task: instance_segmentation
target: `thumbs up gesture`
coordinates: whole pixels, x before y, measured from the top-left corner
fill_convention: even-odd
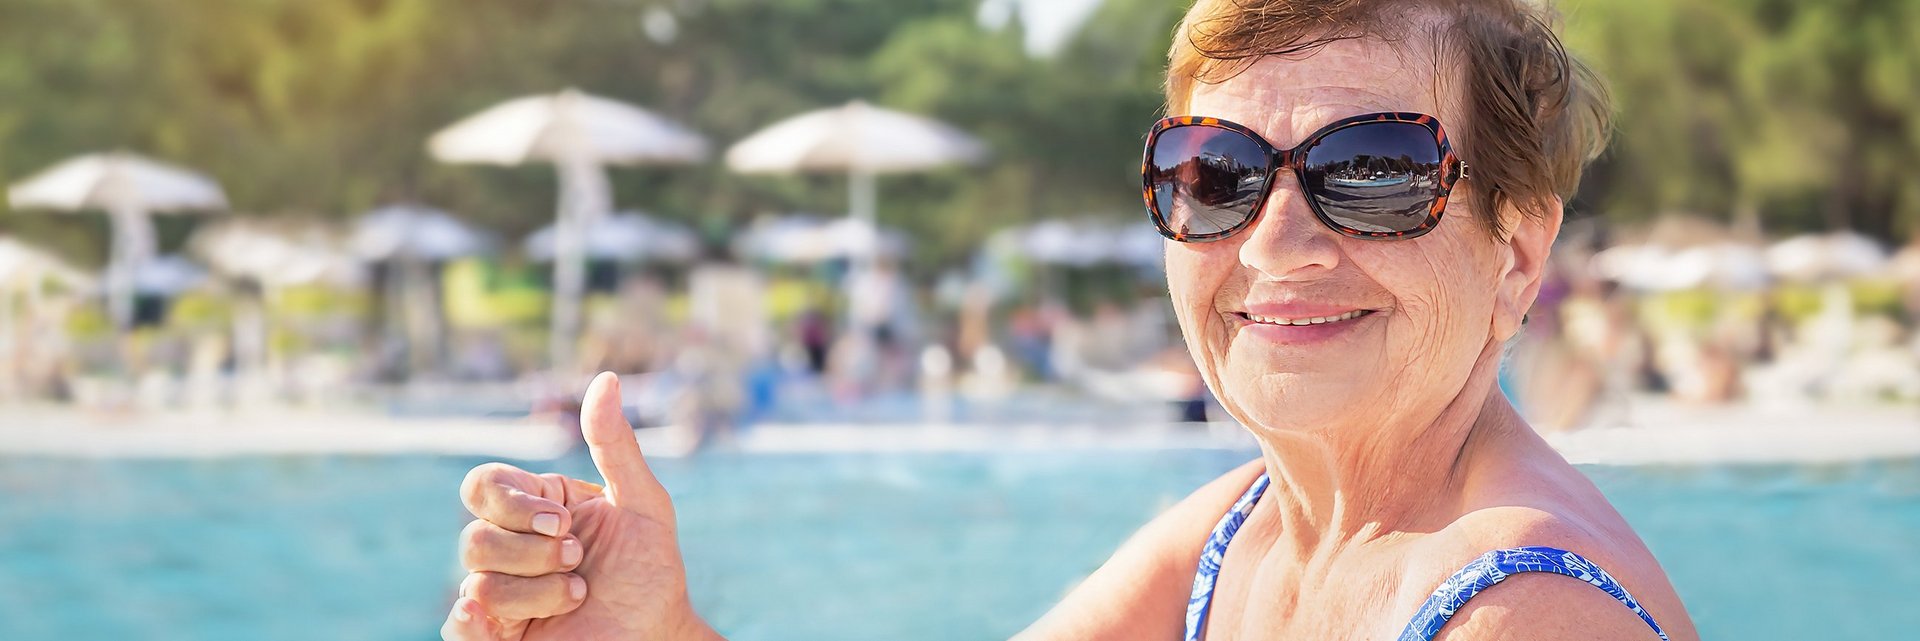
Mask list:
[[[534,474],[500,462],[477,466],[466,476],[460,491],[465,507],[477,517],[460,535],[460,556],[469,573],[441,633],[449,641],[496,640],[514,641],[628,639],[721,639],[692,611],[670,497],[653,475],[620,408],[619,379],[604,372],[590,384],[582,410],[582,430],[594,463],[606,483],[602,486],[556,474]]]

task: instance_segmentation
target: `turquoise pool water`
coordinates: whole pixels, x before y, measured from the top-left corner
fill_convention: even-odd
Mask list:
[[[104,461],[0,458],[0,639],[433,639],[457,580],[453,540],[464,519],[453,490],[472,460],[424,457],[290,457],[199,461]],[[836,639],[1002,639],[1035,618],[1150,514],[1248,456],[1230,452],[1180,452],[715,456],[655,464],[678,500],[695,599],[708,618],[737,641]],[[1662,559],[1707,639],[1913,639],[1920,612],[1920,460],[1838,466],[1586,468]],[[537,467],[574,474],[591,473],[584,456]]]

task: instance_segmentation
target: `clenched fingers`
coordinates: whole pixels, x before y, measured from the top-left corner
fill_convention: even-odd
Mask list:
[[[571,535],[557,537],[511,531],[484,520],[477,519],[470,522],[462,532],[460,542],[460,556],[463,566],[471,572],[487,571],[526,577],[571,571],[578,565],[583,555],[582,543]]]
[[[524,620],[552,617],[571,612],[583,602],[587,592],[587,585],[584,579],[575,574],[551,574],[535,577],[523,577],[491,572],[477,572],[469,575],[461,584],[461,595],[476,601],[494,618],[505,620]]]
[[[492,641],[495,637],[489,618],[477,601],[471,598],[463,597],[456,600],[441,630],[443,641]]]
[[[511,531],[557,536],[570,530],[570,513],[564,506],[566,487],[561,483],[552,483],[541,477],[504,463],[488,463],[473,468],[462,483],[460,494],[465,507],[477,517]]]

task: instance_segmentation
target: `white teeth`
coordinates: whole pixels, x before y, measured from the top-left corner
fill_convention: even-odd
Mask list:
[[[1267,324],[1300,326],[1336,322],[1354,319],[1369,312],[1366,310],[1356,310],[1339,315],[1324,317],[1316,317],[1300,319],[1288,319],[1262,316],[1251,314],[1244,314],[1248,319],[1258,323]]]

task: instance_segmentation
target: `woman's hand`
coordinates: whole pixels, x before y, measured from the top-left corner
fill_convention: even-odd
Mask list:
[[[590,384],[582,410],[582,430],[596,467],[606,481],[605,487],[555,474],[534,474],[502,463],[490,463],[473,468],[461,486],[462,501],[477,518],[462,532],[460,556],[469,573],[441,633],[448,641],[578,639],[720,639],[694,612],[687,594],[684,566],[677,543],[675,519],[669,495],[653,476],[620,409],[618,378],[604,372]]]

